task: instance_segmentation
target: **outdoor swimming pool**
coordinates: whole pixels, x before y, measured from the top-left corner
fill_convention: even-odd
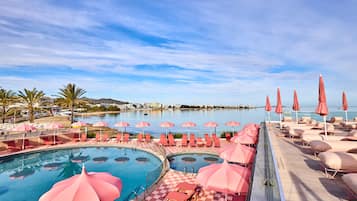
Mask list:
[[[116,201],[123,201],[128,199],[128,196],[133,196],[132,191],[137,190],[143,191],[142,187],[149,187],[160,175],[162,168],[160,159],[150,153],[143,151],[129,148],[99,147],[93,147],[89,148],[80,148],[46,151],[38,153],[26,154],[18,155],[14,157],[0,159],[0,201],[37,201],[43,193],[47,192],[56,182],[63,180],[81,172],[82,163],[84,163],[88,172],[108,172],[122,180],[123,186],[121,197]]]
[[[179,171],[193,173],[197,173],[200,168],[209,165],[213,163],[222,163],[223,161],[219,156],[211,154],[191,153],[186,153],[184,154],[179,154],[168,157],[168,159],[170,162],[170,168]]]

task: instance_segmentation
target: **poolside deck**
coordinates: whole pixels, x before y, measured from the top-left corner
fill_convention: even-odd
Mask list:
[[[315,158],[309,147],[303,146],[297,138],[292,140],[281,136],[280,130],[274,124],[267,127],[272,141],[272,147],[274,151],[278,165],[280,176],[286,201],[341,201],[348,200],[348,195],[341,179],[341,175],[337,175],[334,179],[330,179],[325,176],[319,162],[319,158]]]

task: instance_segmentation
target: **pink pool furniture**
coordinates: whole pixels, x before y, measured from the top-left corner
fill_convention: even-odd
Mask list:
[[[150,143],[151,141],[151,135],[147,133],[145,135],[145,141],[146,143]]]
[[[189,200],[191,196],[188,195],[184,193],[180,192],[172,191],[174,192],[169,192],[165,198],[164,197],[164,201],[187,201]]]
[[[168,136],[169,146],[176,146],[176,142],[175,142],[173,134],[170,133]]]
[[[168,146],[168,144],[169,146],[168,141],[165,134],[161,134],[160,137],[159,145],[160,144],[163,146]]]

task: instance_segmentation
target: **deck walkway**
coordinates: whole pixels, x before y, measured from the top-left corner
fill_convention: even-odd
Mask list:
[[[301,145],[300,140],[292,140],[284,137],[280,137],[280,130],[273,125],[270,125],[268,129],[272,144],[272,149],[274,150],[279,170],[281,180],[286,201],[344,201],[349,199],[344,185],[341,179],[341,175],[337,175],[335,179],[329,179],[325,177],[324,172],[321,167],[318,158],[315,158],[310,149]]]

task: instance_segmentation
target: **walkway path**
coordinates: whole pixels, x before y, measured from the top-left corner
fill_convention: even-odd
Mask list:
[[[269,126],[269,131],[272,143],[272,147],[275,153],[277,160],[280,175],[286,201],[343,201],[348,199],[348,195],[339,174],[335,179],[329,179],[325,177],[324,172],[320,166],[319,159],[314,157],[310,149],[301,145],[300,140],[293,140],[279,136],[281,134],[279,129],[273,126]]]

